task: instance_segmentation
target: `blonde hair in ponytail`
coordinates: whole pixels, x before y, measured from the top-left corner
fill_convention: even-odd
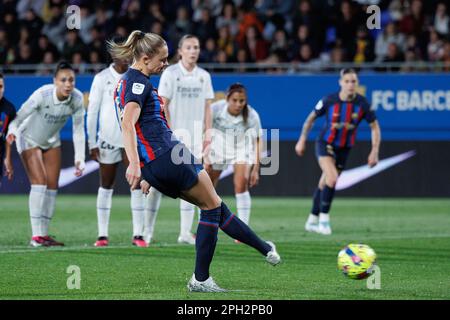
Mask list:
[[[126,41],[121,43],[117,43],[112,40],[107,42],[109,54],[115,59],[123,60],[133,62],[137,61],[143,55],[147,55],[151,57],[158,53],[160,48],[166,45],[166,41],[160,36],[154,33],[145,33],[139,30],[134,30],[128,37]]]

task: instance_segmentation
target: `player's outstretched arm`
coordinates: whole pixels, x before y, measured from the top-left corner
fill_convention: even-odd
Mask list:
[[[72,117],[73,135],[74,155],[75,171],[74,175],[78,177],[82,175],[85,167],[85,143],[84,120],[84,109],[83,105],[80,105],[76,113],[74,113]]]
[[[130,102],[125,105],[122,122],[122,135],[126,153],[127,157],[129,160],[129,165],[126,171],[126,178],[132,190],[136,189],[140,182],[141,177],[141,173],[139,157],[137,150],[136,132],[135,125],[138,120],[141,110],[139,104],[135,102]]]
[[[312,111],[308,116],[303,125],[301,134],[295,147],[295,150],[298,156],[303,156],[305,152],[307,138],[311,129],[312,129],[314,122],[317,116],[315,111]]]
[[[370,167],[374,167],[378,162],[379,158],[379,150],[381,139],[381,132],[378,121],[376,120],[371,123],[370,122],[371,132],[371,140],[372,148],[368,158],[368,164]]]

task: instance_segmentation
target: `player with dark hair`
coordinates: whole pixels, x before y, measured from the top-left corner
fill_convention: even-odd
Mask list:
[[[87,115],[87,124],[88,142],[91,158],[100,163],[100,185],[97,196],[97,206],[98,238],[94,245],[99,247],[108,246],[109,241],[108,237],[109,221],[112,202],[113,188],[119,163],[123,162],[124,166],[128,166],[128,162],[123,145],[119,124],[116,119],[113,94],[120,77],[128,70],[128,61],[118,59],[114,56],[112,56],[113,63],[107,68],[98,73],[94,78],[89,95],[89,101]],[[131,190],[131,199],[130,203],[132,212],[133,234],[132,244],[139,247],[147,247],[147,243],[143,240],[144,216],[144,196],[140,189]],[[122,41],[126,39],[116,38],[115,41]]]
[[[109,50],[119,58],[134,60],[132,65],[119,81],[115,94],[116,110],[120,121],[125,149],[130,163],[126,172],[126,178],[132,189],[137,188],[140,183],[144,192],[148,191],[150,185],[164,194],[173,198],[179,197],[200,207],[201,215],[197,230],[195,271],[188,284],[189,291],[200,292],[221,292],[226,291],[217,285],[209,274],[209,268],[214,254],[219,228],[232,237],[253,247],[266,257],[267,262],[275,266],[281,260],[273,243],[263,241],[246,225],[238,218],[232,214],[215,190],[210,178],[197,159],[190,153],[189,149],[173,137],[166,120],[161,99],[149,80],[150,75],[160,73],[167,66],[168,50],[165,40],[156,34],[137,31],[131,33],[126,42],[120,44],[109,42]]]
[[[329,213],[338,177],[344,168],[350,151],[354,144],[358,125],[364,119],[370,124],[372,148],[368,158],[368,164],[371,168],[378,163],[378,159],[381,137],[380,128],[374,112],[370,109],[370,105],[366,98],[356,92],[358,77],[355,69],[343,69],[340,73],[339,83],[341,88],[339,92],[327,96],[320,100],[304,122],[302,131],[295,148],[297,155],[301,156],[305,153],[307,137],[316,119],[322,116],[326,116],[326,123],[316,142],[316,155],[322,174],[313,197],[313,206],[305,226],[307,231],[328,235],[332,233],[330,224]]]
[[[230,165],[233,165],[233,178],[236,201],[237,212],[239,217],[244,223],[249,224],[251,209],[251,196],[248,189],[257,185],[259,181],[259,176],[261,149],[261,124],[259,116],[255,109],[248,105],[247,100],[247,89],[240,83],[233,83],[227,90],[226,98],[215,102],[211,105],[213,122],[213,130],[211,146],[210,150],[207,156],[207,161],[205,167],[210,176],[213,183],[216,186],[222,171]]]
[[[4,174],[10,181],[13,177],[14,172],[11,157],[11,148],[10,144],[6,143],[6,135],[10,124],[14,119],[16,115],[16,111],[14,105],[8,100],[4,97],[5,87],[4,78],[2,73],[0,73],[0,188],[1,186],[1,181]]]
[[[20,108],[14,121],[11,122],[7,137],[8,144],[16,140],[16,146],[29,179],[31,186],[29,201],[29,208],[32,231],[31,245],[36,247],[41,246],[60,246],[65,244],[57,241],[48,235],[49,225],[54,213],[61,163],[61,150],[60,131],[70,117],[72,116],[75,172],[75,176],[81,176],[84,170],[85,156],[84,110],[82,93],[75,88],[75,73],[71,65],[66,62],[60,62],[56,69],[52,84],[45,85],[37,89]]]

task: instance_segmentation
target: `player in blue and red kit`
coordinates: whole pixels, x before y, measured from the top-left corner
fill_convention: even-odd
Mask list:
[[[9,125],[16,115],[16,110],[13,104],[4,97],[5,88],[3,75],[0,72],[0,187],[3,174],[7,176],[8,180],[11,180],[13,176],[13,167],[11,159],[11,147],[6,141],[6,137]]]
[[[209,274],[209,269],[214,253],[219,228],[231,237],[251,246],[264,255],[270,264],[275,265],[281,261],[273,243],[263,241],[244,223],[232,214],[216,192],[208,175],[199,161],[193,157],[188,148],[181,143],[173,136],[165,118],[163,101],[149,80],[149,75],[161,73],[167,65],[168,51],[166,42],[158,35],[151,33],[144,33],[137,30],[132,32],[124,43],[109,42],[109,50],[117,59],[132,60],[132,65],[119,81],[115,93],[116,112],[121,128],[126,153],[130,163],[126,172],[126,178],[132,189],[136,189],[140,183],[143,192],[148,192],[150,185],[164,194],[173,198],[179,197],[199,207],[201,211],[196,240],[196,260],[195,271],[188,284],[189,291],[198,292],[219,292],[226,291],[217,285]]]
[[[368,165],[373,168],[378,162],[378,157],[381,138],[380,128],[374,112],[370,109],[370,105],[366,98],[355,92],[358,84],[358,78],[354,69],[343,69],[340,74],[339,84],[341,88],[339,92],[327,96],[320,100],[304,122],[302,132],[295,147],[296,152],[300,157],[305,153],[307,137],[317,117],[326,116],[326,121],[324,127],[316,142],[316,154],[322,173],[318,186],[313,197],[313,207],[304,228],[308,231],[327,235],[331,234],[329,212],[335,191],[335,186],[339,175],[343,170],[350,151],[355,142],[357,127],[363,119],[369,123],[371,130],[371,138],[372,148],[368,158]]]

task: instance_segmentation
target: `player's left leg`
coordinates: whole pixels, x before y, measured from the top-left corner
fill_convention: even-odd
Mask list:
[[[42,214],[41,227],[41,232],[44,238],[49,246],[62,246],[65,244],[57,241],[49,236],[48,232],[50,223],[54,214],[56,198],[58,188],[58,184],[61,167],[61,147],[56,147],[43,151],[43,161],[47,175],[47,186],[43,208]]]
[[[249,184],[249,180],[251,165],[244,163],[240,163],[238,164],[234,164],[234,176],[233,178],[236,201],[237,212],[238,216],[244,223],[248,225],[250,217],[251,209],[251,197],[248,188]]]
[[[336,162],[334,158],[329,156],[323,156],[319,158],[319,164],[325,177],[325,185],[321,193],[320,211],[319,218],[319,222],[318,233],[326,235],[331,235],[331,228],[330,224],[329,213],[331,206],[332,201],[334,197],[335,190],[335,186],[337,182],[338,176],[338,171],[336,167]]]
[[[130,203],[132,214],[133,233],[133,237],[132,244],[139,247],[146,247],[149,245],[145,242],[144,237],[144,204],[145,198],[140,188],[133,190],[130,189],[131,196]],[[125,168],[128,167],[129,163],[128,159],[124,150],[122,152],[122,157]]]

